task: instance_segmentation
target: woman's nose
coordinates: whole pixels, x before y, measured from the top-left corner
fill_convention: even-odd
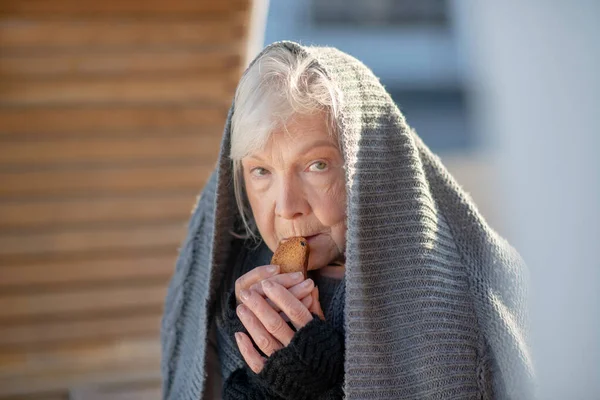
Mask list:
[[[301,187],[295,182],[286,182],[280,187],[276,201],[275,212],[277,216],[286,219],[293,219],[308,214],[310,207]]]

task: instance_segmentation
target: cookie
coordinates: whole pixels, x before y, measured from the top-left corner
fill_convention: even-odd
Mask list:
[[[281,273],[285,273],[301,271],[304,275],[305,280],[307,277],[307,272],[310,249],[307,240],[303,237],[293,237],[281,243],[280,243],[271,260],[271,264],[280,266]]]

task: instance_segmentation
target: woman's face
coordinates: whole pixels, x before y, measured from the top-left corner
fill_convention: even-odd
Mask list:
[[[251,208],[261,236],[271,250],[275,251],[279,243],[289,237],[300,236],[307,238],[311,250],[309,260],[309,270],[318,269],[344,257],[346,225],[346,201],[344,161],[338,147],[337,138],[328,134],[325,114],[317,114],[306,116],[296,116],[284,127],[275,131],[263,150],[242,159],[244,181]]]

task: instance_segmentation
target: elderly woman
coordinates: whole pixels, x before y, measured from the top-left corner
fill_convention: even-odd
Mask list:
[[[518,254],[488,226],[470,199],[408,125],[386,91],[369,69],[353,58],[333,48],[306,48],[289,41],[268,46],[252,63],[240,81],[225,127],[218,166],[198,199],[168,292],[162,329],[164,399],[427,399],[530,399],[532,370],[526,342],[525,319],[524,266]],[[309,243],[308,280],[300,273],[282,273],[278,265],[268,265],[279,243],[293,236],[304,236]]]

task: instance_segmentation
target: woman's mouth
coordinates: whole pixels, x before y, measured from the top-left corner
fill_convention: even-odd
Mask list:
[[[321,235],[321,233],[316,233],[318,234],[310,235],[306,235],[308,236],[302,235],[309,243],[314,242],[315,239]],[[283,243],[290,239],[289,237],[281,240],[281,243]]]
[[[316,235],[305,236],[305,237],[307,240],[309,244],[310,244],[316,240],[321,234],[314,234]]]

